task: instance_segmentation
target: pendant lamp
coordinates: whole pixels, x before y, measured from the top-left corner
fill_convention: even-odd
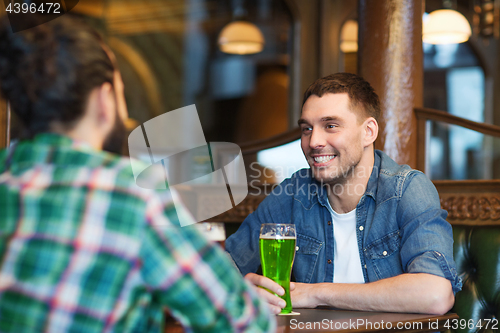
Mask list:
[[[471,35],[471,28],[467,19],[459,12],[451,9],[440,9],[430,13],[427,18],[423,23],[423,29],[422,38],[424,43],[435,44],[452,44],[461,43],[467,41]]]
[[[256,25],[247,21],[240,20],[234,21],[225,26],[220,33],[218,39],[218,44],[221,51],[230,54],[238,54],[242,55],[259,53],[263,50],[265,41],[262,33]]]
[[[341,51],[345,53],[356,52],[358,51],[358,22],[354,20],[347,20],[342,27],[341,32],[340,39],[341,39],[340,43],[340,47]]]

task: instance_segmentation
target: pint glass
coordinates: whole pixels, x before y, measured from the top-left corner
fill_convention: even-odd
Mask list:
[[[286,302],[286,307],[282,309],[281,313],[289,313],[293,310],[290,295],[290,283],[291,271],[295,255],[296,239],[295,224],[262,224],[261,227],[259,243],[263,275],[271,279],[276,282],[284,288],[285,293],[282,297]]]

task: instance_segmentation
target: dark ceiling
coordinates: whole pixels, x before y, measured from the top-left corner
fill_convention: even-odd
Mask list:
[[[488,2],[488,0],[456,0],[450,1],[444,0],[425,0],[425,11],[429,13],[430,12],[439,9],[443,9],[447,3],[451,4],[451,8],[456,9],[458,6],[459,11],[463,12],[464,11],[468,11],[473,12],[473,6],[484,2]],[[489,1],[492,2],[494,1]]]

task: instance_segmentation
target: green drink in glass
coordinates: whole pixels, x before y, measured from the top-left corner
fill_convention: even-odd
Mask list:
[[[285,291],[285,295],[281,296],[286,302],[286,307],[280,312],[284,314],[292,312],[292,305],[290,295],[290,283],[291,271],[295,255],[296,241],[296,236],[295,225],[291,224],[262,224],[261,227],[259,243],[263,275],[271,279],[283,287]]]

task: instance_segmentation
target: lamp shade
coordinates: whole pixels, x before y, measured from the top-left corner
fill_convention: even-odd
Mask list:
[[[344,23],[341,30],[340,47],[342,52],[346,53],[353,52],[357,52],[358,48],[358,22],[354,20],[349,20]]]
[[[423,42],[431,44],[448,44],[461,43],[467,41],[471,35],[471,28],[467,19],[460,13],[454,10],[448,9],[442,9],[431,12],[428,16],[423,25],[423,32],[422,36]]]
[[[249,22],[243,21],[234,21],[225,26],[220,33],[218,40],[219,47],[222,52],[233,54],[254,54],[262,51],[264,46],[264,38],[262,33],[257,26]]]

